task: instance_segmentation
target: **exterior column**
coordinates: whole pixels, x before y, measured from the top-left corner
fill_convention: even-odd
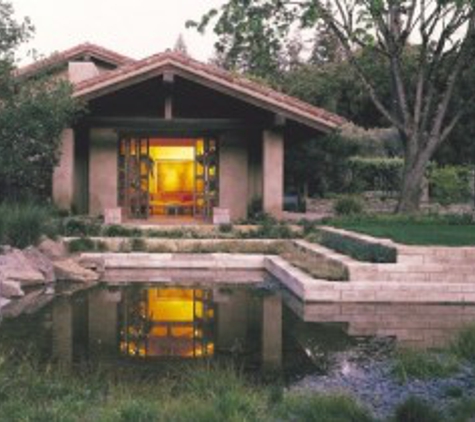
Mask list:
[[[96,290],[90,292],[89,297],[89,350],[93,358],[108,357],[117,355],[119,347],[118,340],[118,305],[121,299],[121,293],[119,290],[114,292],[106,290]]]
[[[241,133],[228,132],[222,135],[219,141],[219,208],[229,209],[231,220],[243,218],[247,217],[248,193],[248,153],[247,144],[245,136]]]
[[[74,145],[75,141],[74,130],[70,128],[64,130],[61,136],[60,155],[59,163],[55,168],[53,174],[53,185],[52,190],[54,203],[61,209],[70,210],[73,203],[74,189]]]
[[[106,209],[117,207],[118,193],[118,134],[112,129],[105,129],[91,128],[90,133],[89,164],[89,214],[96,215],[104,214]]]
[[[280,217],[283,209],[284,181],[284,139],[282,131],[268,130],[263,131],[263,211],[276,217]]]
[[[264,370],[272,370],[279,369],[282,364],[282,299],[280,295],[270,295],[263,298],[262,349],[262,364]]]

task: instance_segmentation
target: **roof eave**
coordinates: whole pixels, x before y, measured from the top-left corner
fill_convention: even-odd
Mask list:
[[[253,91],[249,88],[220,78],[211,76],[206,73],[165,57],[162,61],[154,62],[149,65],[127,73],[123,73],[107,78],[92,85],[88,85],[75,91],[73,97],[88,101],[116,91],[125,87],[161,74],[165,71],[172,69],[178,75],[191,80],[218,91],[230,95],[257,106],[282,115],[287,118],[295,121],[322,132],[327,133],[336,129],[344,123],[344,118],[339,122],[332,119],[326,119],[322,116],[316,116],[289,104],[278,104],[276,99],[269,100],[264,93]]]

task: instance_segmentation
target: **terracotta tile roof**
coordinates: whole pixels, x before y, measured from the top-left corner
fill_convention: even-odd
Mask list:
[[[205,64],[178,53],[170,51],[166,51],[135,62],[131,62],[112,71],[78,83],[75,87],[75,97],[89,99],[98,97],[121,88],[124,83],[157,75],[169,70],[185,78],[192,76],[205,85],[211,83],[215,89],[222,88],[239,98],[275,112],[280,113],[284,116],[321,130],[331,130],[343,124],[347,121],[340,116],[309,104],[233,73],[209,64]]]
[[[84,43],[63,51],[55,53],[43,59],[41,59],[33,63],[22,67],[16,70],[15,74],[19,77],[27,77],[41,71],[50,69],[54,67],[83,56],[89,55],[98,59],[117,66],[126,65],[135,61],[131,58],[120,54],[100,46],[90,43]]]

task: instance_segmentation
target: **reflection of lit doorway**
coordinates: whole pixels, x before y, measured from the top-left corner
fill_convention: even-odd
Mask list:
[[[120,342],[122,355],[137,357],[208,357],[214,355],[214,309],[212,305],[212,292],[208,290],[177,288],[152,288],[148,289],[131,289],[124,297],[121,309],[121,338]]]
[[[213,207],[217,206],[218,192],[217,173],[217,147],[215,139],[205,138],[147,138],[124,137],[120,140],[119,153],[119,204],[124,208],[126,216],[130,218],[147,218],[153,216],[187,216],[205,219],[211,217]]]

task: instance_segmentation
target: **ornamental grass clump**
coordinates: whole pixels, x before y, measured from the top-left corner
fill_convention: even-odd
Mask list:
[[[439,412],[433,408],[424,400],[417,397],[411,396],[397,407],[394,417],[394,422],[442,422],[442,418]]]
[[[344,422],[370,422],[374,420],[368,411],[362,407],[353,399],[347,396],[341,395],[329,395],[311,394],[292,394],[284,398],[277,411],[277,420],[286,421],[321,421]]]
[[[460,330],[452,344],[451,349],[457,356],[470,362],[475,364],[475,324],[471,323]]]
[[[394,364],[393,373],[397,380],[401,382],[407,382],[409,378],[424,379],[445,378],[450,376],[456,372],[460,367],[459,363],[455,356],[449,353],[436,353],[432,351],[404,348],[397,351]]]
[[[55,235],[55,226],[50,222],[53,218],[51,209],[47,207],[31,203],[18,203],[12,204],[4,203],[0,205],[0,243],[7,244],[20,248],[24,248],[31,245],[35,245],[43,234],[51,236]]]

